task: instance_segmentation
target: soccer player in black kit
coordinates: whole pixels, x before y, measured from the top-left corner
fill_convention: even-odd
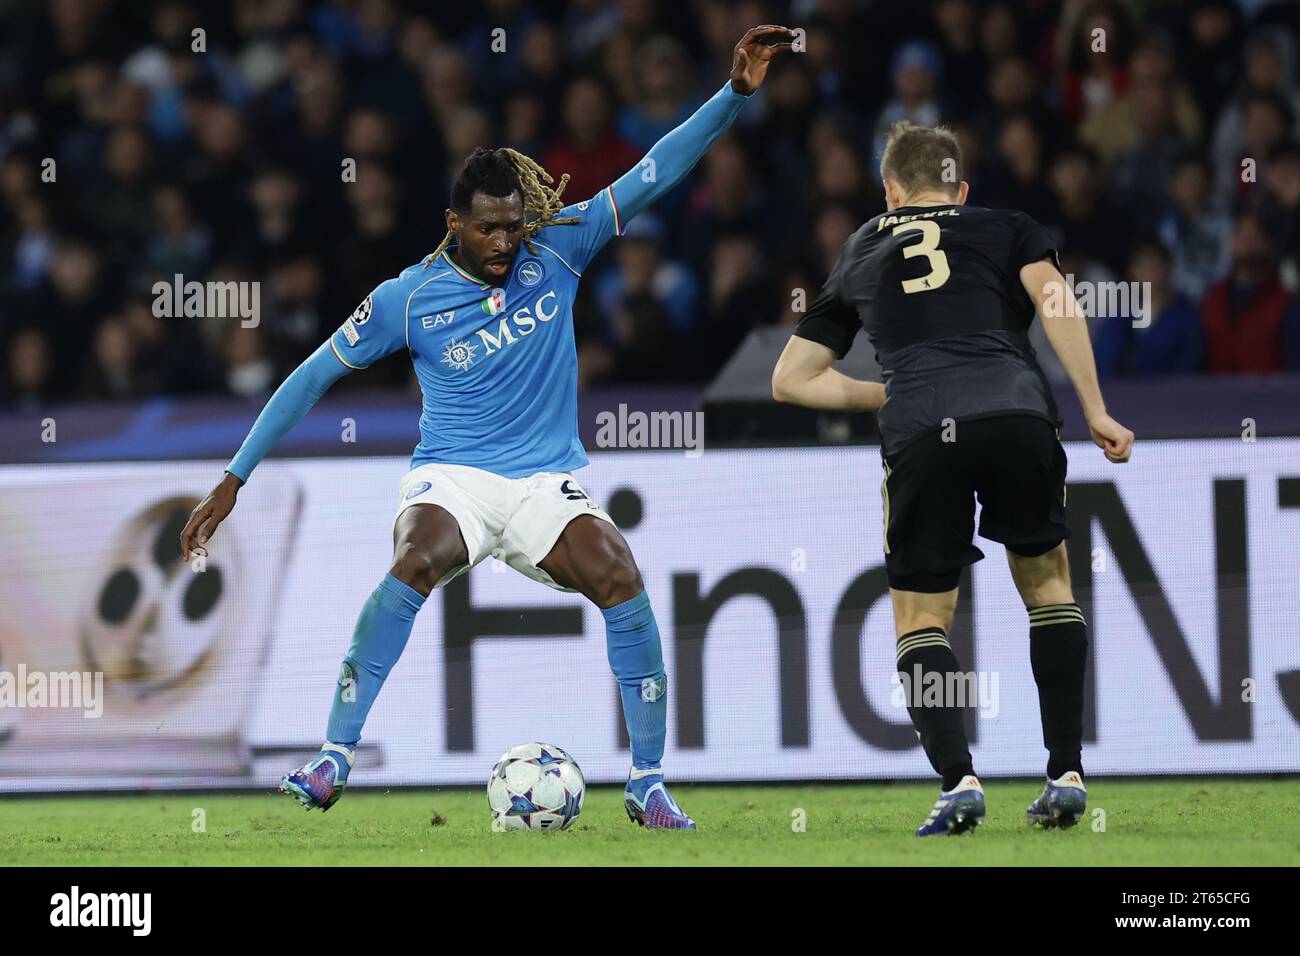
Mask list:
[[[883,464],[884,547],[897,637],[897,665],[907,687],[919,675],[926,686],[958,687],[961,669],[948,641],[962,568],[984,557],[972,542],[976,495],[981,505],[979,535],[1005,545],[1013,579],[1028,611],[1031,664],[1039,695],[1044,743],[1049,752],[1046,787],[1028,810],[1029,822],[1050,827],[1075,824],[1087,805],[1081,757],[1084,679],[1088,641],[1084,618],[1072,595],[1065,545],[1066,456],[1057,436],[1061,419],[1026,335],[1036,312],[1079,397],[1093,440],[1113,463],[1128,461],[1134,434],[1108,415],[1099,388],[1085,319],[1061,273],[1053,239],[1037,222],[1021,212],[968,207],[959,143],[949,130],[901,123],[892,129],[880,162],[888,212],[871,219],[847,240],[838,263],[784,350],[772,378],[775,399],[818,409],[877,411]],[[917,835],[962,833],[978,825],[984,814],[984,795],[974,769],[955,696],[927,706],[909,692],[909,713],[925,753],[942,778],[941,795]],[[884,385],[853,380],[830,367],[847,353],[858,330],[864,329],[883,370]]]

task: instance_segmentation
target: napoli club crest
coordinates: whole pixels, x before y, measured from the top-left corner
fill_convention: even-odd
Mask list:
[[[520,265],[516,274],[520,283],[527,287],[534,287],[544,279],[544,270],[542,265],[537,259],[525,259]]]

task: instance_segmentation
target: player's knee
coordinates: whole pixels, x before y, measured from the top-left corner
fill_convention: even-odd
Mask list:
[[[436,541],[403,541],[398,544],[390,573],[394,577],[423,594],[429,594],[452,567],[456,557],[455,548]]]
[[[595,589],[593,600],[601,608],[613,607],[635,597],[645,589],[637,565],[629,553],[621,553],[613,556]]]

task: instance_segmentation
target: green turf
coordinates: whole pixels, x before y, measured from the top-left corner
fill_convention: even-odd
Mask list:
[[[492,833],[484,794],[479,788],[384,792],[353,789],[327,814],[307,813],[288,798],[274,793],[0,799],[0,865],[480,865],[485,864],[648,865],[1300,865],[1300,832],[1294,825],[1295,781],[1219,780],[1158,781],[1090,780],[1089,819],[1073,830],[1044,832],[1026,827],[1023,812],[1041,785],[1032,781],[988,782],[989,816],[977,832],[957,838],[915,839],[911,831],[926,815],[937,790],[929,784],[678,786],[673,791],[702,827],[697,833],[649,833],[629,822],[621,805],[621,788],[591,788],[582,817],[566,832]],[[206,832],[193,832],[194,809],[206,812]],[[795,832],[796,808],[806,813],[806,831]],[[1093,812],[1105,810],[1104,832]]]

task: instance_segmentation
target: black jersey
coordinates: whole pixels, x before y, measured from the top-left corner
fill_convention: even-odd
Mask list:
[[[887,398],[878,416],[882,449],[890,454],[921,435],[946,423],[1005,414],[1037,415],[1059,427],[1060,421],[1052,395],[1026,335],[1036,312],[1018,276],[1022,266],[1049,257],[1059,265],[1055,244],[1044,228],[1022,212],[955,205],[902,207],[872,218],[846,241],[840,258],[810,310],[797,325],[794,335],[829,346],[842,359],[860,328],[865,330],[882,368]]]

